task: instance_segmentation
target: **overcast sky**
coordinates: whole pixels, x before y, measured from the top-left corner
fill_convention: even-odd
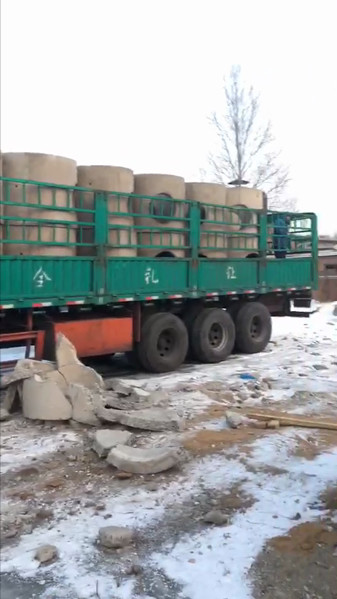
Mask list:
[[[213,134],[207,119],[210,113],[221,105],[222,74],[234,63],[240,63],[246,76],[261,93],[264,113],[272,121],[278,144],[291,168],[292,183],[290,193],[299,199],[299,209],[318,212],[321,233],[337,233],[337,185],[335,178],[337,167],[337,0],[72,0],[1,0],[2,15],[1,130],[1,151],[34,151],[65,155],[76,159],[79,164],[110,164],[130,167],[136,172],[162,172],[182,175],[188,180],[196,179],[212,148]]]

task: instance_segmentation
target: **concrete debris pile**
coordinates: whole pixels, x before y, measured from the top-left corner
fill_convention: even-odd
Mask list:
[[[13,372],[1,382],[6,388],[6,393],[1,409],[1,420],[6,420],[17,403],[21,404],[23,415],[28,419],[42,421],[74,421],[90,427],[98,427],[118,424],[133,430],[156,431],[181,431],[184,427],[184,421],[175,411],[167,408],[169,397],[164,391],[146,392],[137,381],[124,382],[118,379],[110,379],[106,385],[101,376],[93,369],[84,365],[78,358],[74,346],[62,333],[57,336],[55,363],[46,363],[29,359],[18,360]],[[102,458],[106,458],[108,463],[123,471],[131,473],[156,473],[173,467],[182,459],[182,453],[176,448],[169,447],[143,448],[129,447],[137,439],[131,431],[106,428],[95,432],[93,446],[94,451]]]
[[[259,378],[253,375],[250,380],[242,380],[238,377],[238,381],[231,383],[227,389],[223,381],[219,380],[201,382],[179,384],[175,387],[175,391],[183,393],[198,393],[206,396],[215,402],[229,409],[236,408],[240,408],[244,405],[253,405],[256,403],[264,402],[268,400],[270,392],[274,385],[273,379],[266,377]]]
[[[56,363],[47,363],[29,359],[23,359],[18,361],[12,373],[2,381],[2,385],[6,387],[6,393],[3,403],[3,408],[10,412],[17,401],[21,404],[24,416],[29,419],[47,421],[65,421],[75,417],[72,401],[72,388],[77,385],[91,392],[93,406],[95,399],[104,389],[104,383],[102,377],[92,369],[86,366],[78,360],[75,348],[64,335],[59,333],[56,344]]]

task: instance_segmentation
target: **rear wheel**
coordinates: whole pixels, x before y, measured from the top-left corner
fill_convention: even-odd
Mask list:
[[[270,314],[268,310],[262,303],[255,302],[245,304],[241,307],[236,316],[236,346],[239,351],[250,354],[263,351],[269,342],[271,337],[272,326]]]
[[[194,354],[200,361],[208,363],[215,363],[225,360],[231,353],[233,349],[235,340],[235,327],[232,319],[228,312],[217,308],[203,309],[192,324],[190,336],[190,345]]]
[[[150,372],[168,372],[177,369],[184,361],[187,353],[188,345],[188,337],[187,330],[182,320],[173,314],[169,313],[157,313],[149,317],[143,325],[141,333],[141,339],[137,346],[137,352],[138,358],[143,367]]]

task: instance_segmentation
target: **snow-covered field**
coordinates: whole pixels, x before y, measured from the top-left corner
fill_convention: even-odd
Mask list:
[[[1,440],[3,483],[2,488],[2,512],[5,517],[19,520],[44,507],[52,511],[50,517],[8,539],[2,550],[3,599],[39,597],[43,599],[206,599],[250,599],[254,597],[250,569],[266,542],[273,537],[285,534],[294,524],[293,518],[300,513],[301,523],[322,517],[319,495],[329,486],[337,486],[337,433],[301,428],[290,428],[269,432],[256,430],[241,436],[226,430],[221,395],[206,391],[210,382],[222,383],[224,391],[230,389],[245,394],[247,385],[240,377],[244,372],[268,381],[270,388],[258,393],[249,391],[243,405],[325,416],[337,420],[337,408],[333,394],[337,392],[337,321],[331,305],[326,305],[309,319],[273,319],[273,341],[263,354],[252,356],[233,356],[227,362],[217,365],[192,365],[170,375],[138,377],[147,389],[166,388],[170,393],[170,405],[183,411],[188,423],[187,429],[178,439],[183,443],[193,438],[196,444],[179,471],[151,477],[135,477],[123,481],[115,478],[112,469],[104,468],[86,447],[86,432],[63,429],[57,430],[13,420],[3,424]],[[136,545],[117,553],[105,553],[96,544],[98,528],[109,525],[128,526],[136,531]],[[39,567],[33,555],[40,544],[53,544],[59,549],[59,559],[48,566]],[[208,510],[226,505],[228,523],[219,527],[204,523],[203,517]],[[142,443],[160,443],[166,435],[153,433],[141,439]],[[215,437],[198,449],[198,434],[206,435],[213,431]],[[217,435],[223,435],[226,442],[217,446]],[[138,566],[137,577],[129,568],[135,562]],[[60,485],[49,483],[55,476],[62,479]],[[15,589],[15,595],[6,592],[7,586]],[[32,473],[24,472],[31,465]]]

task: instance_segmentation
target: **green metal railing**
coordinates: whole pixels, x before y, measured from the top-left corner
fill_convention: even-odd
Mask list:
[[[156,197],[95,190],[88,188],[63,186],[34,181],[1,177],[0,224],[2,235],[0,239],[4,254],[18,253],[25,254],[34,255],[34,246],[41,254],[41,246],[54,247],[65,248],[71,248],[80,255],[104,258],[105,252],[115,248],[133,250],[133,256],[142,255],[144,250],[153,250],[153,255],[167,257],[172,256],[179,250],[187,258],[195,259],[207,255],[210,259],[213,254],[241,258],[245,256],[265,258],[274,258],[281,249],[287,256],[298,257],[305,254],[317,257],[317,228],[316,215],[309,213],[281,213],[238,207],[221,206],[176,199],[163,194]]]

